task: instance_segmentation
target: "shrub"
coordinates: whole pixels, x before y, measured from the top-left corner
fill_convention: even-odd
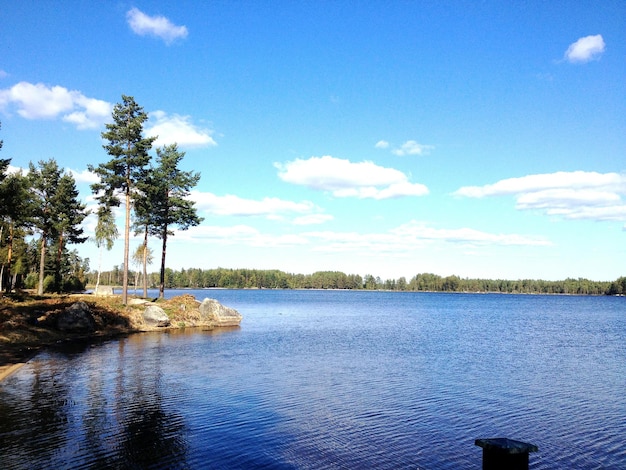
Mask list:
[[[43,292],[46,293],[51,293],[56,291],[56,286],[55,279],[53,275],[48,275],[44,277],[43,286]]]

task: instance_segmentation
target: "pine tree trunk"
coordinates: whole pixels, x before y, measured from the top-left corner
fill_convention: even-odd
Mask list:
[[[167,226],[163,233],[162,240],[163,240],[162,247],[161,267],[160,270],[160,279],[159,298],[164,298],[164,293],[165,271],[166,248],[167,240]]]
[[[123,281],[122,298],[122,303],[127,306],[128,296],[128,272],[129,250],[130,222],[131,207],[130,206],[130,191],[128,188],[126,191],[126,206],[125,229],[124,257]]]
[[[59,237],[57,256],[55,267],[56,265],[55,272],[55,282],[57,291],[61,292],[61,286],[62,282],[61,275],[61,270],[62,254],[64,239],[62,232]]]
[[[43,288],[45,268],[45,260],[46,244],[46,240],[45,233],[42,233],[41,240],[40,266],[39,275],[38,291],[38,295],[43,295]]]
[[[104,246],[100,246],[98,270],[96,283],[94,293],[97,293],[99,286],[101,274],[102,257],[103,247]]]
[[[7,256],[7,284],[6,288],[7,292],[8,293],[12,292],[13,284],[11,280],[13,245],[14,225],[11,221],[9,228],[9,233],[7,251],[8,249]],[[2,290],[0,287],[0,291]]]
[[[144,238],[143,262],[143,298],[147,298],[148,294],[147,293],[147,266],[148,244],[148,231],[146,227]]]

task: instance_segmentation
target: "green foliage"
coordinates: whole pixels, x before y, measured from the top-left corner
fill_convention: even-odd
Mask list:
[[[185,152],[179,152],[176,143],[157,149],[157,166],[152,169],[152,194],[153,222],[152,227],[155,235],[162,239],[168,235],[173,235],[173,231],[168,231],[170,226],[175,225],[181,230],[186,230],[192,226],[197,226],[203,219],[198,216],[193,201],[188,199],[191,189],[196,186],[200,179],[200,173],[182,171],[179,167],[180,163],[185,156]]]
[[[28,177],[33,201],[28,208],[32,218],[32,222],[40,234],[40,253],[38,294],[52,288],[45,284],[46,263],[48,263],[47,250],[53,246],[57,249],[51,264],[55,280],[54,289],[58,291],[62,289],[64,256],[66,243],[83,243],[88,238],[82,236],[83,232],[81,224],[87,214],[85,205],[79,201],[74,178],[68,173],[64,174],[54,159],[46,161],[39,161],[37,168],[33,163],[29,163],[29,172]]]
[[[83,230],[81,224],[88,214],[86,210],[86,205],[79,200],[79,192],[76,186],[74,178],[70,174],[66,173],[60,178],[58,186],[55,192],[54,202],[56,215],[55,226],[55,231],[62,244],[69,243],[84,243],[89,237],[83,236]]]
[[[46,275],[43,281],[43,293],[52,293],[58,290],[56,285],[56,281],[54,275]]]
[[[24,281],[24,287],[27,289],[33,289],[37,287],[38,279],[38,274],[34,272],[30,272],[26,277]]]
[[[97,214],[97,224],[95,230],[95,242],[98,248],[105,247],[108,251],[112,249],[115,240],[119,235],[111,207],[103,206],[102,205],[98,207]]]
[[[43,293],[44,288],[53,291],[61,290],[67,276],[71,271],[66,268],[77,260],[82,267],[82,278],[89,269],[76,254],[69,253],[66,249],[67,243],[82,243],[87,238],[82,236],[82,229],[80,225],[86,216],[85,205],[78,200],[78,194],[73,177],[69,174],[64,174],[53,158],[47,161],[40,161],[37,166],[29,162],[29,173],[25,176],[20,172],[4,175],[9,161],[0,161],[0,200],[0,263],[4,266],[2,284],[8,291],[19,287],[36,288]],[[40,234],[40,240],[27,242],[33,234],[34,229]],[[52,277],[53,281],[45,280],[46,274]]]
[[[103,147],[111,158],[108,162],[102,163],[96,167],[88,164],[88,169],[100,177],[100,182],[90,185],[100,204],[108,208],[121,205],[119,194],[130,195],[137,183],[145,177],[150,157],[148,153],[156,137],[143,138],[143,124],[148,118],[142,107],[135,102],[133,97],[122,95],[122,102],[115,105],[112,115],[113,122],[105,125],[107,130],[102,133],[102,138],[108,141]]]
[[[80,292],[84,290],[85,286],[84,282],[79,279],[79,278],[75,276],[71,276],[63,280],[61,287],[61,292]]]
[[[626,295],[626,277],[621,277],[616,280],[617,281],[612,282],[609,288],[609,295]]]

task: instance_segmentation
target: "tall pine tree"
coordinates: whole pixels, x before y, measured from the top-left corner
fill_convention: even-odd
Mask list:
[[[108,162],[100,164],[97,168],[89,164],[88,169],[100,177],[100,182],[92,185],[92,189],[100,203],[106,207],[115,207],[121,205],[120,194],[125,204],[125,212],[123,282],[122,302],[126,305],[128,298],[128,273],[131,208],[133,196],[139,182],[145,178],[150,157],[148,153],[156,137],[144,138],[143,133],[143,126],[148,117],[141,106],[136,103],[133,97],[122,95],[122,102],[115,105],[112,115],[113,123],[105,125],[107,130],[101,136],[109,142],[103,146],[111,158]]]
[[[162,148],[157,148],[157,165],[151,170],[150,181],[150,187],[146,189],[146,194],[149,198],[150,216],[147,224],[149,232],[162,240],[162,246],[160,276],[160,297],[164,297],[165,275],[165,262],[168,236],[175,234],[170,228],[173,224],[180,230],[186,230],[190,227],[199,225],[203,219],[198,216],[193,201],[188,199],[191,189],[196,186],[200,178],[200,173],[183,171],[178,167],[186,152],[180,152],[176,143]]]

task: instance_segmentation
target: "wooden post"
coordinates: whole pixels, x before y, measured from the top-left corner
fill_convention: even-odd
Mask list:
[[[483,449],[483,470],[528,470],[529,466],[529,453],[538,451],[538,447],[532,444],[522,442],[506,438],[488,438],[486,439],[476,439],[475,444]]]

